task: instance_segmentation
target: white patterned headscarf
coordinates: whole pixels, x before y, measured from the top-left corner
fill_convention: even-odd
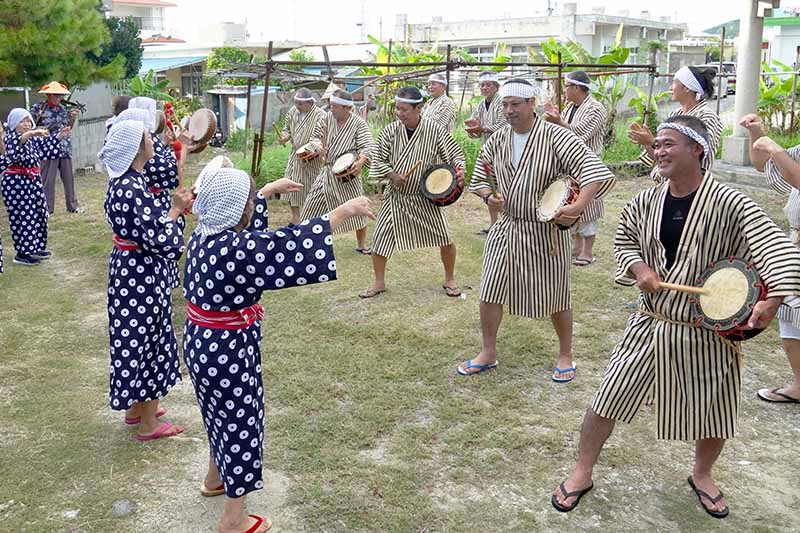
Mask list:
[[[222,168],[233,168],[234,166],[230,159],[222,155],[218,155],[208,162],[200,172],[193,186],[195,193],[200,190],[201,184],[206,177],[212,175]]]
[[[26,118],[30,118],[33,127],[35,127],[35,123],[30,113],[26,109],[22,108],[15,108],[10,111],[7,120],[7,122],[10,130],[15,130],[18,125]]]
[[[194,232],[203,237],[217,234],[238,224],[243,214],[250,195],[251,179],[246,172],[233,168],[220,168],[214,172],[204,175],[191,211],[198,215],[199,221]]]
[[[150,117],[147,110],[136,108],[129,108],[124,110],[115,118],[114,123],[119,121],[130,120],[141,122],[144,126],[146,128],[152,131],[150,127]]]
[[[113,124],[106,138],[105,144],[97,155],[99,162],[103,164],[111,178],[116,178],[122,175],[130,169],[132,163],[138,154],[145,130],[144,126],[141,122],[132,120],[121,120]]]
[[[696,93],[695,99],[700,102],[705,96],[705,91],[702,86],[701,82],[697,79],[688,66],[681,67],[675,74],[674,78],[681,82],[689,90]]]
[[[156,126],[156,117],[157,103],[154,99],[147,97],[134,97],[129,102],[128,109],[142,109],[148,112],[149,117],[149,121],[146,125],[149,130],[153,131]]]
[[[539,97],[539,91],[537,87],[527,80],[521,79],[509,79],[500,88],[499,93],[501,98],[510,97],[517,97],[527,99]]]

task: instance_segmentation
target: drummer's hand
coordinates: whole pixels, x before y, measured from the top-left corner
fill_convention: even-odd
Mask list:
[[[284,146],[289,139],[289,137],[284,137],[282,136],[278,138],[278,143],[282,146]]]
[[[176,139],[174,131],[171,128],[167,127],[166,129],[165,127],[163,134],[164,142],[167,144],[171,145]]]
[[[265,185],[260,189],[263,196],[268,197],[276,193],[281,194],[291,192],[296,192],[300,190],[305,186],[288,178],[282,178]]]
[[[628,134],[629,139],[635,144],[643,146],[651,146],[655,140],[653,135],[647,126],[641,125],[634,121],[630,126]]]
[[[784,150],[780,145],[770,138],[766,136],[762,136],[754,142],[752,146],[753,150],[761,152],[771,157],[780,152]]]
[[[774,317],[783,299],[782,297],[773,297],[756,303],[756,304],[746,326],[742,329],[763,329],[767,327]]]
[[[182,145],[195,145],[195,140],[191,135],[188,130],[184,130],[182,129],[179,134],[178,139]]]
[[[558,224],[564,226],[572,226],[580,217],[584,210],[583,206],[576,203],[574,203],[558,209],[554,214],[553,220]]]
[[[358,176],[366,162],[366,159],[360,156],[352,165],[347,173],[349,175]]]
[[[505,205],[505,201],[503,196],[499,193],[491,193],[488,197],[488,201],[487,203],[489,207],[499,212],[504,210]]]
[[[405,175],[398,173],[394,171],[390,171],[385,177],[390,180],[393,185],[397,186],[401,186],[406,183],[408,179]]]
[[[190,208],[194,198],[194,195],[191,190],[181,186],[180,188],[176,189],[172,197],[173,210],[177,210],[178,214],[182,214],[185,210]],[[170,214],[173,213],[171,209]]]
[[[658,274],[643,262],[637,262],[630,267],[631,272],[635,275],[637,287],[643,292],[651,293],[660,291],[661,289],[659,284],[661,280]]]
[[[465,169],[462,167],[458,167],[458,165],[455,169],[457,184],[462,187],[463,187],[465,180]]]

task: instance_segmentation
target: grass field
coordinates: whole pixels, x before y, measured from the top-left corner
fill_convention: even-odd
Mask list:
[[[387,294],[365,302],[355,296],[370,283],[371,261],[354,252],[354,235],[336,236],[338,282],[266,294],[263,352],[266,398],[265,489],[250,497],[249,509],[272,517],[275,531],[654,531],[684,530],[799,531],[800,411],[797,407],[768,405],[755,399],[757,387],[783,384],[790,376],[775,327],[747,344],[739,436],[726,447],[715,474],[733,511],[726,521],[715,521],[702,512],[685,482],[693,460],[691,443],[656,442],[653,407],[645,408],[633,424],[620,426],[611,438],[595,474],[595,488],[574,512],[563,516],[550,507],[549,495],[574,462],[580,419],[600,381],[610,351],[622,333],[634,290],[613,285],[612,237],[618,213],[627,200],[650,183],[640,179],[621,182],[609,198],[597,246],[598,264],[572,271],[577,381],[564,386],[549,381],[557,343],[549,320],[505,319],[500,333],[498,372],[465,379],[454,374],[457,363],[476,354],[480,344],[477,297],[483,241],[475,232],[486,224],[485,206],[468,196],[447,212],[458,249],[457,275],[467,299],[448,299],[441,289],[442,273],[436,249],[399,253],[389,263]],[[198,495],[207,457],[205,435],[188,377],[167,396],[168,418],[187,427],[184,436],[140,444],[118,414],[107,407],[108,366],[106,284],[110,233],[102,213],[105,176],[79,178],[78,194],[89,213],[77,216],[64,213],[62,195],[50,226],[54,259],[35,269],[15,265],[5,212],[0,212],[7,264],[0,281],[0,510],[0,531],[17,532],[198,532],[213,531],[223,502]],[[752,195],[785,227],[781,198],[763,191]],[[289,220],[285,203],[272,203],[272,228]],[[180,293],[174,295],[176,329],[181,332],[186,307]],[[116,517],[112,507],[127,499],[133,512]]]

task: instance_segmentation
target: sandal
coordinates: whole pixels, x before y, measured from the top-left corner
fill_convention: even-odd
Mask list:
[[[723,494],[721,490],[716,497],[712,497],[704,491],[696,487],[691,476],[689,476],[687,480],[690,486],[697,496],[700,503],[706,513],[715,518],[720,519],[727,517],[730,511],[728,506],[719,511],[713,511],[703,502],[703,498],[705,498],[713,504],[718,502],[723,498]]]
[[[577,365],[573,362],[571,367],[564,369],[557,367],[555,368],[551,378],[553,382],[562,383],[566,383],[571,381],[575,379],[576,373],[576,369]],[[559,377],[571,371],[574,374],[569,378]]]
[[[170,422],[163,422],[154,432],[146,435],[136,434],[135,439],[142,442],[147,441],[176,436],[184,432],[184,427],[176,426]],[[170,433],[169,432],[174,427],[176,432]]]
[[[794,398],[786,394],[779,392],[781,389],[781,387],[777,388],[771,389],[761,389],[757,391],[758,398],[766,402],[775,403],[781,403],[800,404],[800,399]],[[772,395],[780,397],[782,399],[774,399],[769,396]]]
[[[213,497],[221,495],[225,493],[224,484],[220,484],[218,487],[209,489],[204,482],[201,486],[200,491],[201,495],[205,497]]]
[[[138,425],[141,421],[141,416],[137,417],[130,417],[124,416],[124,423],[128,425]],[[167,413],[166,408],[160,407],[157,411],[155,416],[158,418],[163,417]]]
[[[564,513],[570,512],[577,507],[582,497],[587,493],[593,489],[593,481],[588,487],[570,492],[567,491],[563,481],[559,487],[559,489],[565,498],[575,497],[575,500],[571,506],[565,506],[558,502],[555,493],[551,497],[551,503],[557,511]]]
[[[251,518],[255,519],[257,521],[248,529],[243,533],[262,533],[268,531],[272,526],[272,522],[268,518],[255,515],[247,515]],[[262,524],[266,525],[265,529],[261,529]]]
[[[372,298],[381,294],[387,290],[385,289],[377,289],[370,287],[363,292],[358,295],[360,299],[367,299]]]
[[[450,286],[443,285],[442,287],[445,291],[447,296],[450,297],[460,297],[462,293],[459,287],[458,286],[452,287],[448,287]]]
[[[470,376],[479,374],[485,371],[497,369],[499,363],[496,361],[493,363],[484,365],[474,364],[471,360],[467,360],[463,370],[461,365],[458,365],[457,370],[457,374],[464,376]],[[474,372],[468,372],[469,369],[478,369]]]
[[[370,247],[365,247],[367,248],[355,248],[355,251],[363,255],[367,255],[368,256],[372,255],[372,252]]]

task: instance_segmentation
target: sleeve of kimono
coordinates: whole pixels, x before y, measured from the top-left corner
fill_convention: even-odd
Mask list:
[[[590,184],[600,182],[601,186],[595,195],[595,199],[603,198],[615,185],[615,177],[595,153],[591,151],[575,134],[568,130],[557,126],[553,126],[553,134],[552,145],[562,168],[571,176],[575,177],[582,189]]]
[[[465,157],[462,149],[458,143],[454,140],[453,136],[449,133],[444,125],[437,123],[437,135],[436,137],[438,148],[443,160],[449,164],[466,170],[466,166]]]
[[[250,231],[266,231],[268,227],[268,211],[267,200],[260,190],[256,194],[254,210],[250,223],[247,229]]]
[[[154,197],[142,189],[133,192],[138,193],[138,201],[131,202],[133,216],[138,217],[140,230],[138,236],[126,235],[121,235],[124,239],[129,239],[137,243],[141,248],[150,253],[174,260],[178,260],[184,251],[185,244],[180,224],[167,217],[165,211],[156,205]]]
[[[602,126],[603,120],[603,113],[600,109],[595,107],[589,110],[581,120],[569,126],[570,129],[588,146],[590,140],[595,132]]]
[[[167,189],[172,189],[178,186],[179,181],[177,167],[177,162],[174,155],[174,151],[165,147],[156,134],[150,134],[153,138],[154,152],[154,157],[146,163],[144,171],[148,178],[148,184]]]
[[[4,141],[6,149],[6,157],[8,164],[15,164],[22,157],[24,152],[19,143],[20,134],[15,131],[7,131],[4,137]]]
[[[624,207],[620,215],[614,241],[614,251],[617,264],[614,281],[620,285],[629,286],[635,285],[636,280],[629,268],[637,262],[644,262],[639,233],[638,229],[640,220],[639,207],[641,201],[640,196],[636,197]]]
[[[393,127],[391,124],[381,131],[377,144],[374,147],[371,158],[369,176],[374,179],[381,179],[389,173],[394,170],[389,163],[389,159],[391,151],[391,135]]]
[[[323,132],[325,128],[325,124],[327,123],[328,116],[329,115],[325,114],[322,119],[316,122],[313,129],[309,139],[309,143],[314,150],[319,150],[322,146],[322,142]]]
[[[767,179],[767,181],[771,188],[780,194],[785,195],[789,195],[793,187],[784,178],[772,159],[771,157],[766,163],[765,172]],[[800,162],[800,144],[785,151],[795,161]]]
[[[333,246],[333,240],[328,215],[304,221],[299,225],[292,225],[280,228],[273,232],[261,232],[243,233],[248,256],[248,271],[254,279],[254,285],[262,290],[274,290],[335,280],[337,275]]]
[[[360,121],[359,126],[356,132],[355,143],[359,155],[362,155],[370,159],[375,145],[373,137],[368,125],[365,121]]]
[[[468,190],[473,193],[477,194],[481,189],[491,190],[490,175],[494,166],[494,155],[497,142],[497,136],[492,136],[484,145],[481,150],[475,163]]]
[[[731,195],[730,205],[726,211],[736,217],[738,227],[742,232],[754,264],[758,270],[768,292],[768,297],[783,297],[793,295],[800,295],[800,249],[793,245],[786,235],[756,203],[741,193]]]
[[[6,156],[2,154],[0,154],[0,174],[2,174],[6,169],[9,165],[9,162]]]
[[[716,154],[719,144],[723,127],[720,117],[713,112],[709,111],[703,118],[703,121],[707,128],[709,137],[709,147],[713,158],[716,158]]]
[[[492,134],[503,127],[507,124],[505,117],[502,111],[502,108],[499,104],[495,109],[492,124],[486,125],[485,128],[490,130]],[[497,94],[496,98],[500,96]]]
[[[281,133],[281,137],[291,137],[292,133],[290,125],[292,124],[294,118],[294,114],[293,109],[297,108],[292,108],[287,113],[285,117],[284,123],[280,133]]]
[[[442,107],[441,120],[441,124],[448,132],[452,132],[455,126],[456,118],[456,110],[455,103],[451,100],[447,99]]]
[[[482,100],[478,105],[475,106],[470,117],[470,119],[474,120],[478,120],[478,116],[480,105],[484,105]]]

